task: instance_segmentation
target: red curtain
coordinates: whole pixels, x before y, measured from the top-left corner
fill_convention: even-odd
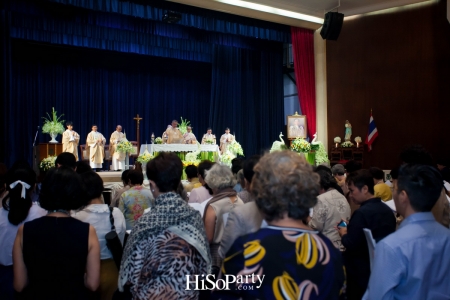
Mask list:
[[[308,135],[312,140],[312,135],[316,133],[316,102],[315,79],[314,50],[314,31],[295,27],[291,27],[291,32],[295,73],[300,107],[303,115],[306,115],[307,119],[307,129]]]

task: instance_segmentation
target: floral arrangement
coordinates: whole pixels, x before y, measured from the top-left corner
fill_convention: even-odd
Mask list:
[[[39,166],[41,170],[46,171],[47,171],[52,168],[55,167],[55,162],[57,157],[55,156],[47,156],[49,157],[45,158],[41,161]]]
[[[205,144],[214,144],[214,138],[208,138],[206,139],[205,140]]]
[[[338,136],[337,135],[334,139],[334,143],[341,143],[341,138]]]
[[[183,160],[182,163],[183,163],[183,167],[186,167],[190,165],[194,165],[194,166],[198,167],[198,165],[199,165],[201,161],[199,160],[191,161],[187,161]]]
[[[161,137],[157,137],[155,140],[155,144],[162,144],[163,142],[162,138]]]
[[[362,141],[361,137],[360,136],[356,136],[358,137],[354,137],[356,138],[354,139],[356,143],[361,143]]]
[[[63,124],[64,120],[60,120],[60,119],[63,115],[59,116],[58,118],[57,113],[54,109],[54,107],[52,107],[52,116],[51,116],[47,113],[48,118],[42,117],[44,120],[44,124],[42,130],[43,133],[52,134],[62,134],[65,130]]]
[[[354,145],[353,143],[349,141],[346,141],[342,143],[341,146],[342,147],[346,148],[353,147]]]
[[[293,141],[292,142],[291,146],[291,150],[300,153],[307,153],[311,150],[311,146],[309,142],[308,142],[303,138],[298,137]]]
[[[154,158],[153,155],[152,155],[146,150],[143,154],[139,155],[136,161],[142,164],[143,166],[147,164],[150,160]]]
[[[184,118],[180,117],[181,118],[181,122],[178,126],[179,129],[182,134],[185,134],[187,131],[187,127],[190,126],[190,121],[186,120],[188,119],[182,119]]]
[[[318,141],[317,144],[313,144],[318,146],[318,148],[316,151],[315,155],[315,159],[316,165],[325,164],[323,163],[328,164],[329,162],[328,156],[324,146],[322,142]]]
[[[120,153],[134,153],[135,151],[135,150],[132,144],[128,140],[124,139],[125,140],[120,141],[117,145],[116,151]]]
[[[221,157],[221,162],[226,165],[231,166],[231,161],[235,158],[237,157],[234,154],[227,150]]]
[[[244,156],[242,147],[238,142],[234,141],[227,146],[227,150],[228,150],[235,155],[240,155]]]
[[[197,162],[199,158],[200,152],[201,154],[201,146],[199,142],[197,140],[197,150],[192,152],[188,152],[185,156],[185,161],[190,162]]]

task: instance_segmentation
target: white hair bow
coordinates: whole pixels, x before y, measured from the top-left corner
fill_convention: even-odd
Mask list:
[[[26,189],[30,189],[30,185],[26,183],[19,180],[15,181],[14,183],[10,184],[10,188],[13,189],[15,188],[18,183],[20,183],[22,185],[21,198],[25,199],[26,197]]]

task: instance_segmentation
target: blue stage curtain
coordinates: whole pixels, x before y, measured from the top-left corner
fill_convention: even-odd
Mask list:
[[[230,127],[231,133],[236,133],[236,139],[241,143],[246,155],[259,154],[270,148],[272,143],[283,129],[283,88],[282,51],[269,51],[283,46],[279,44],[270,49],[259,51],[222,46],[216,46],[214,50],[214,58],[212,70],[211,100],[209,120],[213,130],[218,138],[223,134],[226,127]]]

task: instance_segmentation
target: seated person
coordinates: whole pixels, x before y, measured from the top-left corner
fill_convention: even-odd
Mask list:
[[[184,188],[186,192],[190,192],[195,188],[201,187],[202,185],[199,181],[198,175],[198,171],[197,167],[193,165],[190,165],[185,168],[185,172],[187,177],[187,179],[189,182],[189,184],[185,185]]]
[[[384,171],[379,168],[373,167],[369,169],[369,170],[372,175],[374,182],[374,192],[375,192],[374,196],[377,197],[381,198],[382,201],[387,201],[392,199],[392,193],[390,187],[386,184],[384,182]]]
[[[192,132],[192,128],[191,126],[187,126],[187,131],[183,136],[185,145],[186,144],[196,144],[197,142],[195,135]]]
[[[198,174],[199,181],[202,185],[201,187],[195,188],[191,191],[189,198],[189,203],[201,203],[206,200],[210,199],[212,197],[213,193],[211,189],[206,183],[204,179],[206,176],[206,171],[210,169],[214,164],[213,162],[206,160],[200,163],[198,167]]]

